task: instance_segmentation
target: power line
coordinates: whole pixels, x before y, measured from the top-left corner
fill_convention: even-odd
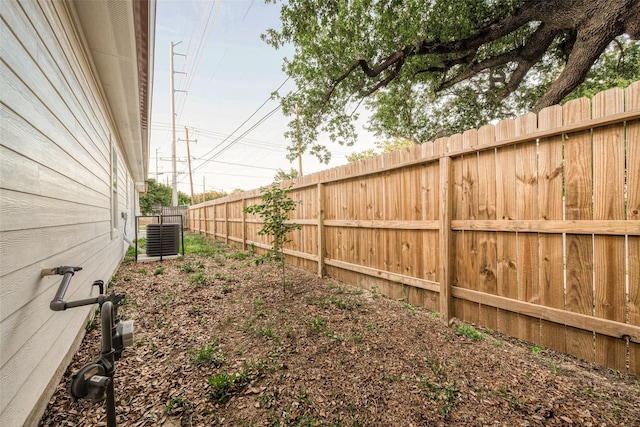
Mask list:
[[[236,132],[258,113],[260,109],[269,102],[272,98],[270,95],[256,110],[235,129],[231,133],[231,134],[203,156],[204,158],[212,153],[232,136]],[[269,117],[282,107],[279,104],[278,106],[265,115],[262,119],[259,120],[258,125],[265,121]],[[234,140],[231,145],[239,140],[238,139],[245,135],[258,126],[254,125],[249,131],[244,133],[239,137]],[[287,77],[285,80],[275,91],[276,92],[284,86],[288,81],[291,77]],[[206,162],[194,168],[194,171],[200,168],[205,165],[208,161],[204,161]],[[229,146],[222,149],[226,150]],[[221,154],[222,150],[221,152],[216,155]]]
[[[278,105],[247,130],[220,150],[220,151],[196,167],[194,171],[202,167],[222,154],[226,151],[243,137],[252,131],[263,123],[279,110],[282,105]],[[210,154],[223,143],[229,138],[227,138],[211,150],[204,156],[206,156]]]
[[[225,49],[218,62],[215,66],[202,92],[202,94],[205,94],[209,88],[220,66],[223,62],[230,47],[231,47],[231,43],[227,43]],[[250,4],[245,12],[241,21],[241,25],[245,20],[254,3],[254,0],[251,0]],[[237,34],[240,29],[238,25],[230,39],[235,40]],[[236,86],[238,83],[236,81]]]
[[[211,4],[202,34],[195,52],[194,58],[191,64],[191,68],[187,72],[187,80],[185,90],[186,92],[179,109],[178,118],[180,117],[185,107],[190,88],[192,84],[198,67],[209,39],[211,33],[214,26],[215,21],[218,14],[221,2],[219,0],[215,5],[215,11],[214,8],[214,3]],[[189,45],[187,53],[191,46]],[[213,13],[213,18],[211,17]]]
[[[242,143],[250,146],[254,146],[274,151],[279,151],[286,150],[286,146],[272,142],[263,140],[248,138],[243,138]],[[227,133],[217,132],[212,130],[189,126],[190,129],[193,130],[196,136],[220,140],[231,137],[233,135]],[[152,122],[151,127],[152,130],[163,131],[168,131],[171,129],[169,123],[156,122]]]

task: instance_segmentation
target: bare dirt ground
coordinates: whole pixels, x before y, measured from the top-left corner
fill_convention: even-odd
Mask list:
[[[254,265],[250,254],[216,244],[209,256],[187,255],[185,259],[150,263],[124,262],[109,288],[127,295],[121,318],[135,320],[135,342],[117,363],[115,382],[118,426],[516,426],[563,425],[596,426],[640,426],[640,380],[480,328],[478,337],[468,325],[447,328],[434,313],[385,297],[290,267],[286,271],[287,287],[283,289],[279,270],[272,264]],[[104,405],[72,400],[67,391],[70,375],[99,355],[100,328],[91,328],[42,418],[40,426],[83,426],[106,425]]]

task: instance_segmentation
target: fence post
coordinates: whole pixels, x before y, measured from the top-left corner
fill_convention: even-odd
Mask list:
[[[246,250],[246,215],[245,211],[246,205],[246,200],[243,196],[242,201],[242,251]]]
[[[229,244],[229,223],[228,219],[229,213],[228,206],[228,202],[225,202],[224,206],[225,222],[225,244]]]
[[[440,317],[447,325],[450,323],[452,315],[451,310],[452,305],[451,286],[452,268],[454,261],[452,258],[453,253],[452,248],[451,215],[452,192],[451,185],[451,158],[445,155],[439,159],[440,183],[440,289]]]
[[[213,204],[212,221],[212,228],[213,240],[216,241],[217,239],[217,235],[216,212],[217,203],[214,200]]]
[[[317,187],[318,214],[317,235],[318,242],[317,243],[317,253],[318,259],[317,272],[319,277],[323,277],[325,273],[324,257],[325,251],[325,233],[323,221],[325,212],[324,205],[324,185],[322,182],[318,182]]]
[[[202,207],[201,224],[204,223],[204,233],[205,237],[208,237],[208,228],[207,213],[208,205],[207,207],[206,205]]]

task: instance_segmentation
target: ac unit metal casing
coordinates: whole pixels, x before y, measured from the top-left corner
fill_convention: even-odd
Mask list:
[[[146,252],[147,256],[162,256],[177,255],[179,252],[180,230],[180,224],[174,223],[163,223],[161,224],[155,223],[153,224],[148,224],[146,230]]]

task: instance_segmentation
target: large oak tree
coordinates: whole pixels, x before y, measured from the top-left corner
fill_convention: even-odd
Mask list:
[[[299,125],[293,123],[287,135],[292,141],[291,159],[298,155],[297,141],[301,141],[302,150],[327,161],[331,154],[317,141],[319,131],[328,132],[332,139],[350,145],[356,138],[354,123],[362,106],[371,111],[371,129],[387,137],[402,137],[420,141],[481,125],[492,119],[507,117],[529,109],[538,110],[589,90],[587,86],[605,87],[607,82],[623,83],[639,77],[640,67],[640,0],[289,0],[281,6],[281,28],[269,30],[263,38],[275,48],[291,43],[295,49],[294,56],[285,60],[284,69],[296,82],[299,90],[282,98],[283,111],[290,115],[298,107],[301,118]]]

